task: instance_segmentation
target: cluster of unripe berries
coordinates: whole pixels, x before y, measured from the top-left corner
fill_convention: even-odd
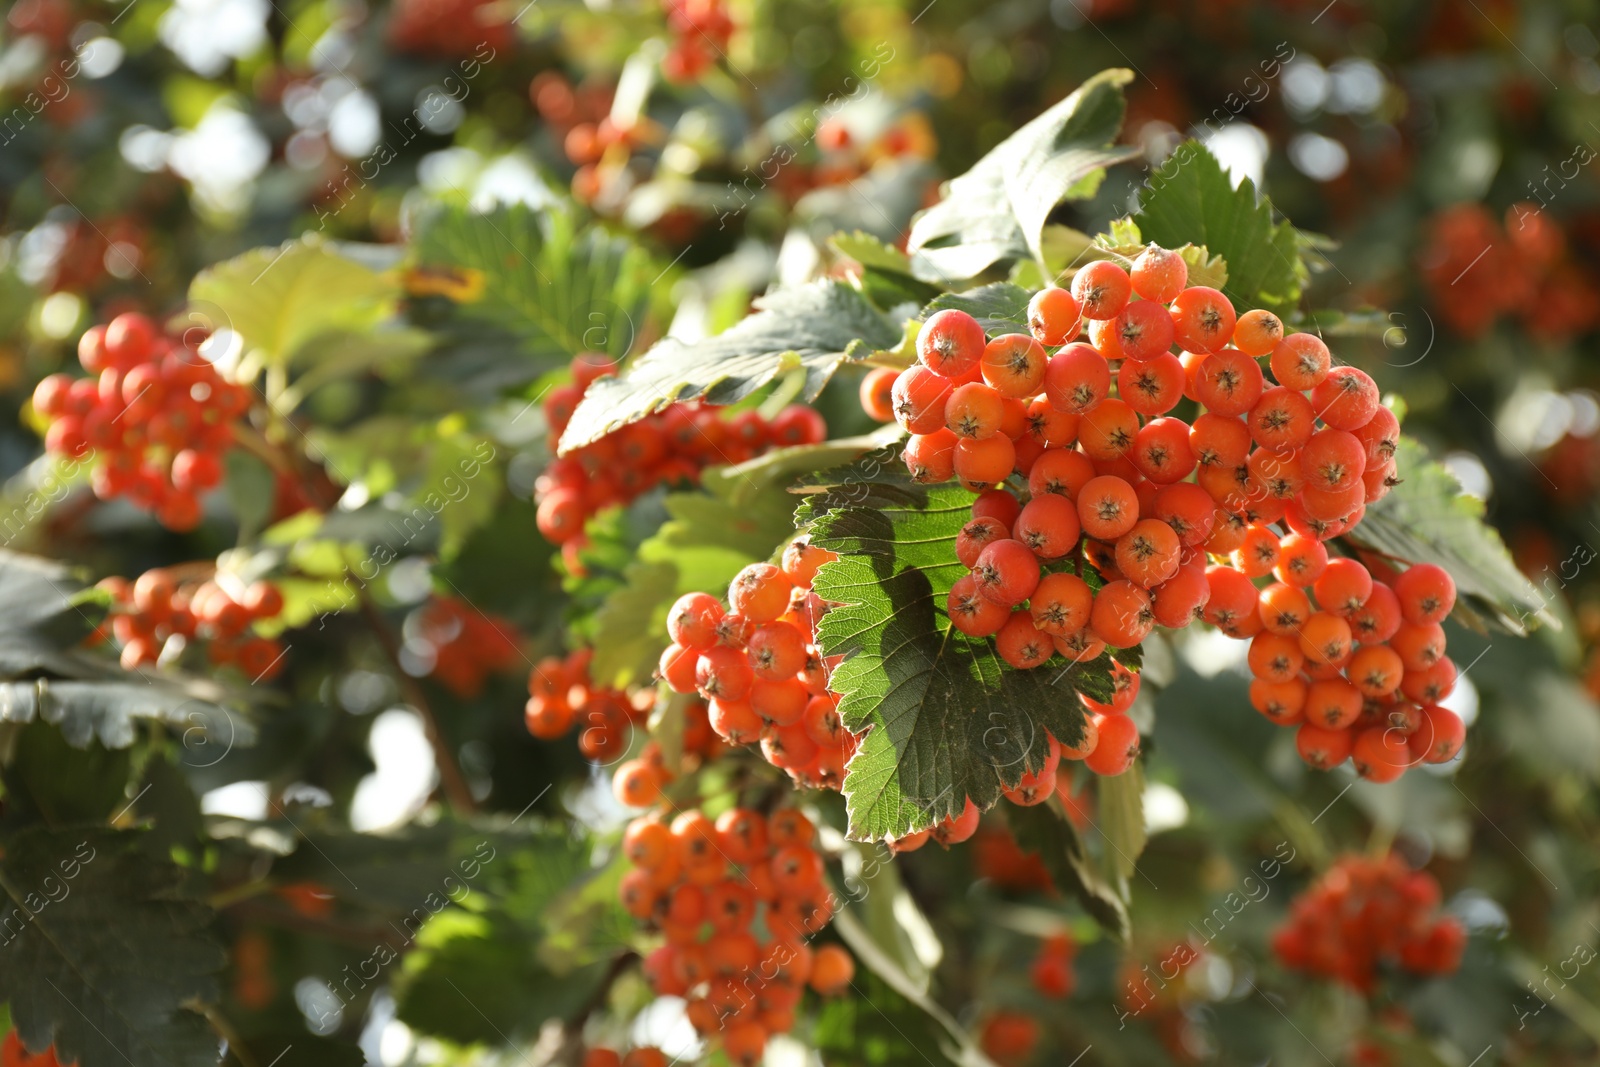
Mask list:
[[[274,618],[283,610],[283,596],[275,584],[263,580],[244,585],[214,578],[186,582],[178,571],[152,568],[131,583],[120,577],[106,577],[96,586],[111,596],[109,631],[120,647],[121,666],[130,670],[157,663],[169,642],[177,642],[176,649],[204,640],[211,663],[234,666],[253,682],[274,677],[282,667],[283,649],[278,640],[252,634],[253,624]]]
[[[226,381],[195,348],[201,337],[164,335],[145,315],[129,312],[83,333],[78,346],[79,363],[94,377],[76,378],[61,372],[40,380],[32,397],[35,410],[50,420],[45,443],[50,452],[76,460],[93,459],[92,488],[101,499],[123,497],[151,512],[167,528],[183,532],[197,526],[201,517],[200,496],[223,479],[222,455],[234,442],[234,421],[251,406],[250,389]]]
[[[751,408],[727,418],[719,407],[685,402],[623,427],[550,463],[535,485],[538,529],[553,543],[579,545],[586,520],[606,507],[627,503],[656,486],[696,481],[704,467],[747,461],[771,448],[818,443],[826,438],[826,426],[818,412],[800,404],[785,409],[769,420]],[[577,356],[572,363],[573,382],[550,391],[543,404],[552,439],[560,436],[592,381],[615,372],[617,366],[604,356],[591,353]]]
[[[834,943],[812,947],[808,942],[831,922],[835,902],[824,881],[824,860],[812,845],[816,829],[802,813],[790,807],[766,815],[748,808],[732,808],[713,821],[699,810],[684,811],[668,822],[654,813],[633,821],[625,833],[622,848],[631,866],[620,886],[622,904],[630,914],[655,926],[665,941],[645,958],[643,972],[656,994],[686,998],[688,1018],[702,1037],[716,1039],[729,1061],[742,1067],[761,1062],[768,1035],[790,1031],[806,987],[826,997],[849,989],[855,966],[848,952]]]
[[[1076,272],[1070,289],[1045,288],[1029,303],[1029,331],[988,338],[979,321],[957,309],[939,311],[922,324],[913,367],[873,371],[861,386],[865,410],[909,430],[904,461],[919,482],[957,480],[976,494],[972,519],[956,540],[956,555],[971,573],[954,584],[946,607],[951,625],[971,637],[993,636],[999,655],[1019,670],[1042,666],[1056,654],[1078,662],[1139,643],[1157,625],[1178,629],[1201,618],[1240,638],[1270,631],[1259,643],[1276,685],[1272,716],[1288,722],[1324,720],[1304,711],[1311,694],[1355,701],[1350,724],[1365,698],[1388,705],[1397,692],[1411,702],[1390,718],[1437,718],[1435,734],[1449,734],[1450,722],[1412,709],[1442,700],[1454,676],[1434,631],[1455,600],[1453,585],[1437,567],[1415,567],[1397,579],[1388,599],[1356,561],[1329,558],[1325,542],[1350,530],[1394,484],[1398,424],[1367,373],[1334,363],[1326,345],[1312,334],[1285,334],[1280,319],[1264,309],[1239,314],[1221,291],[1187,284],[1188,265],[1174,252],[1151,245],[1125,269],[1111,260],[1092,262]],[[1432,628],[1413,657],[1364,648],[1390,639],[1402,624]],[[1195,406],[1188,422],[1169,414],[1186,400]],[[1307,672],[1305,700],[1294,703],[1301,669]],[[1256,585],[1276,569],[1281,581],[1267,590]],[[1317,611],[1305,591],[1319,582]]]
[[[1455,918],[1438,914],[1441,894],[1439,883],[1427,872],[1410,870],[1398,856],[1389,854],[1377,860],[1357,855],[1343,857],[1293,902],[1288,920],[1274,935],[1273,949],[1287,967],[1343,982],[1362,993],[1371,993],[1384,969],[1397,967],[1417,975],[1449,975],[1459,968],[1466,941],[1466,928]]]
[[[53,1044],[36,1054],[30,1054],[21,1041],[15,1029],[8,1031],[0,1045],[0,1067],[63,1067],[56,1055]]]
[[[487,676],[510,669],[521,657],[516,629],[508,620],[484,613],[465,601],[450,597],[435,597],[408,615],[403,626],[403,635],[412,673],[430,676],[460,697],[470,698],[480,695]]]
[[[670,83],[685,84],[698,81],[726,51],[735,26],[723,0],[664,0],[663,7],[674,39],[662,61],[662,74]]]
[[[729,745],[758,745],[764,758],[802,784],[838,790],[858,740],[843,724],[838,713],[839,697],[827,688],[831,665],[815,644],[815,627],[828,606],[810,590],[817,569],[836,555],[801,538],[786,547],[781,567],[759,562],[743,569],[730,584],[727,605],[708,593],[686,593],[670,609],[667,626],[672,641],[660,659],[659,674],[676,693],[698,692],[709,704],[709,726]]]

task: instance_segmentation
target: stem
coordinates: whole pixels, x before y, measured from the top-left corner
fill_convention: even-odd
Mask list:
[[[418,712],[424,722],[425,732],[433,750],[442,788],[451,805],[464,814],[475,813],[477,805],[459,765],[444,736],[437,716],[419,682],[404,670],[400,660],[399,646],[392,631],[368,593],[364,588],[359,594],[362,613],[391,663],[406,699]]]
[[[639,960],[638,954],[631,950],[626,950],[614,958],[596,989],[566,1024],[565,1028],[569,1035],[579,1035],[588,1018],[604,1005],[612,987],[617,980],[630,966]]]
[[[212,1028],[227,1044],[229,1051],[243,1067],[259,1067],[254,1056],[250,1053],[236,1028],[224,1017],[215,1005],[199,1005],[196,1009],[204,1016]]]
[[[220,910],[269,891],[273,886],[269,879],[262,878],[243,882],[212,894],[207,903],[215,910]]]

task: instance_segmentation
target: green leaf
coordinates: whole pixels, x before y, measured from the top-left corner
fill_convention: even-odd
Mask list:
[[[212,911],[179,890],[180,871],[141,847],[144,834],[93,828],[57,831],[34,827],[7,838],[0,860],[0,887],[5,895],[0,917],[6,963],[0,970],[0,998],[9,1001],[13,1023],[26,1044],[37,1049],[53,1043],[62,1062],[87,1067],[211,1067],[219,1061],[219,1043],[204,1018],[186,1005],[216,1001],[216,975],[224,963],[224,953],[209,931]]]
[[[824,280],[793,288],[777,290],[756,301],[757,311],[723,333],[691,345],[670,337],[658,343],[616,377],[601,378],[591,385],[562,436],[560,451],[571,451],[676,402],[699,398],[713,404],[733,404],[790,371],[804,369],[800,400],[814,400],[841,363],[899,343],[902,333],[857,290],[837,281]]]
[[[1187,244],[1202,246],[1212,256],[1220,256],[1226,265],[1227,284],[1222,289],[1241,309],[1260,307],[1287,309],[1296,303],[1309,273],[1300,259],[1300,246],[1294,227],[1286,221],[1274,222],[1271,202],[1259,196],[1253,182],[1246,177],[1236,189],[1216,158],[1197,141],[1187,141],[1150,178],[1134,218],[1144,241],[1174,249]]]
[[[31,810],[50,825],[105,822],[126,803],[125,792],[130,770],[130,758],[127,749],[112,750],[94,742],[80,749],[69,745],[58,729],[36,719],[21,730],[9,762],[0,772],[8,799]]]
[[[1026,807],[1008,804],[1000,805],[1020,848],[1039,855],[1057,887],[1070,891],[1094,919],[1111,935],[1126,943],[1131,933],[1131,925],[1127,909],[1119,893],[1104,880],[1087,853],[1084,843],[1060,807],[1059,801],[1053,798],[1045,804]]]
[[[829,1067],[925,1067],[953,1062],[945,1056],[940,1042],[932,1040],[924,1013],[875,974],[869,971],[857,975],[848,994],[822,1000],[808,1036],[810,1042]]]
[[[397,1017],[420,1032],[463,1044],[504,1045],[508,1040],[535,1035],[546,1020],[574,1013],[591,995],[605,970],[599,962],[558,976],[536,960],[538,936],[497,910],[481,915],[452,909],[433,919],[418,938],[416,949],[407,955],[397,990]]]
[[[579,352],[600,351],[621,360],[640,339],[657,331],[668,287],[661,285],[663,269],[640,245],[595,226],[581,227],[564,210],[537,211],[520,203],[479,213],[458,205],[437,205],[422,221],[414,244],[418,270],[464,273],[472,292],[453,309],[460,315],[495,325],[514,335],[523,353],[537,364],[527,378],[567,362]]]
[[[836,484],[809,499],[797,515],[817,543],[842,556],[820,569],[813,588],[823,599],[838,604],[821,621],[818,639],[827,654],[846,656],[833,673],[832,687],[843,696],[839,712],[854,732],[868,731],[844,778],[851,837],[862,840],[902,835],[960,813],[967,798],[986,809],[1024,774],[1041,767],[1047,751],[1046,730],[1068,745],[1081,739],[1084,714],[1076,692],[1108,693],[1110,657],[1063,669],[1060,660],[1031,671],[1013,670],[999,658],[990,639],[972,639],[949,626],[944,607],[950,587],[967,572],[955,556],[954,538],[970,517],[971,495],[956,486],[923,487],[911,482],[900,462],[875,454],[837,474]]]
[[[497,469],[485,469],[493,460],[497,451],[488,439],[470,433],[440,438],[429,456],[423,487],[416,495],[431,510],[430,499],[441,501],[437,513],[440,522],[439,555],[444,562],[454,558],[474,530],[492,520],[504,488],[504,480]]]
[[[943,309],[954,309],[966,312],[976,318],[988,333],[1028,332],[1028,308],[1032,295],[1027,289],[1008,283],[996,283],[957,293],[946,293],[934,299],[924,308],[923,318]]]
[[[1400,482],[1382,499],[1368,506],[1361,524],[1345,537],[1355,544],[1410,563],[1434,563],[1449,571],[1458,589],[1457,617],[1481,627],[1484,618],[1520,635],[1540,625],[1561,626],[1538,591],[1516,567],[1498,532],[1483,520],[1484,502],[1463,493],[1459,482],[1446,468],[1430,459],[1423,445],[1402,435],[1395,459]]]
[[[1103,71],[1000,143],[964,174],[947,183],[942,201],[915,219],[907,245],[918,277],[930,281],[954,281],[975,277],[993,265],[1029,257],[1043,259],[1043,230],[1050,213],[1064,200],[1089,198],[1097,189],[1107,167],[1138,155],[1137,147],[1113,145],[1122,125],[1125,109],[1123,88],[1134,76],[1128,69]]]
[[[1138,858],[1147,842],[1142,806],[1144,779],[1142,764],[1136,760],[1133,765],[1121,775],[1097,778],[1098,811],[1100,815],[1099,828],[1106,841],[1105,862],[1123,886],[1133,876]]]
[[[888,310],[906,303],[925,304],[939,294],[939,288],[917,279],[913,273],[909,256],[865,231],[835,234],[828,242],[834,250],[860,264],[861,288],[877,307]]]
[[[268,362],[281,363],[291,358],[305,343],[328,332],[366,332],[390,314],[400,291],[388,277],[338,253],[332,245],[313,235],[274,248],[257,248],[204,270],[193,279],[189,291],[189,315],[195,322],[212,329],[228,327],[240,334],[247,350],[261,352]]]

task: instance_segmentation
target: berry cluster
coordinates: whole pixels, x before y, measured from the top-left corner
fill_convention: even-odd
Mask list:
[[[838,790],[858,739],[843,724],[838,712],[839,697],[827,688],[831,665],[815,644],[815,627],[828,606],[810,590],[817,569],[836,555],[801,538],[785,548],[781,567],[759,562],[742,569],[730,585],[727,605],[708,593],[687,593],[671,607],[667,625],[672,642],[661,656],[659,674],[678,693],[697,692],[709,702],[710,727],[729,745],[758,744],[764,758],[802,784]]]
[[[1199,618],[1252,643],[1252,665],[1261,664],[1256,704],[1278,722],[1317,722],[1316,730],[1350,726],[1369,702],[1368,721],[1403,728],[1377,732],[1356,757],[1375,779],[1389,780],[1418,758],[1453,758],[1460,721],[1435,708],[1455,679],[1437,625],[1454,604],[1454,586],[1439,567],[1415,566],[1384,587],[1354,560],[1329,558],[1326,541],[1357,526],[1367,506],[1393,486],[1398,424],[1364,371],[1334,364],[1327,346],[1313,334],[1285,334],[1280,319],[1264,309],[1239,314],[1221,291],[1188,284],[1187,262],[1176,253],[1151,245],[1125,268],[1099,260],[1077,271],[1070,288],[1037,292],[1029,307],[1029,332],[987,337],[979,321],[957,309],[940,310],[923,324],[917,342],[918,363],[903,372],[874,372],[862,385],[866,410],[890,415],[911,433],[903,457],[919,482],[956,480],[974,492],[973,518],[956,539],[956,555],[971,573],[954,584],[946,606],[951,625],[972,637],[994,637],[998,654],[1018,670],[1042,666],[1057,654],[1078,662],[1137,644],[1157,625],[1178,629]],[[1117,695],[1108,707],[1092,703],[1089,738],[1077,751],[1061,751],[1101,774],[1121,774],[1138,754],[1138,731],[1121,715],[1137,692],[1138,675],[1116,668]],[[1307,761],[1331,767],[1345,757],[1320,750]],[[1169,414],[1186,399],[1197,407],[1189,422]],[[1049,792],[1048,783],[1029,782],[1023,800]],[[1417,734],[1419,755],[1399,757]],[[1262,590],[1255,584],[1275,572],[1280,581]],[[1397,636],[1404,648],[1380,647]]]
[[[122,496],[155,514],[160,523],[178,532],[193,529],[201,519],[200,495],[222,481],[222,454],[234,443],[234,421],[250,407],[250,389],[226,381],[194,347],[197,337],[163,335],[148,317],[130,311],[82,334],[77,351],[83,369],[98,377],[75,379],[61,372],[40,380],[33,395],[34,410],[51,420],[45,443],[50,452],[77,459],[94,456],[93,490],[102,500]]]
[[[122,577],[107,577],[96,586],[111,595],[109,629],[119,646],[121,665],[128,670],[157,663],[171,641],[174,653],[197,641],[205,641],[211,664],[234,666],[253,682],[270,679],[281,669],[284,650],[277,639],[253,635],[253,624],[277,617],[283,608],[283,595],[272,582],[258,581],[246,586],[210,578],[202,581],[185,581],[178,570],[154,569],[144,572],[132,584]]]
[[[1528,333],[1552,345],[1600,326],[1600,283],[1568,253],[1565,233],[1549,214],[1533,203],[1514,203],[1506,213],[1503,226],[1481,204],[1463,203],[1444,209],[1432,218],[1426,242],[1419,253],[1420,273],[1433,306],[1452,331],[1469,338],[1483,335],[1501,316],[1515,315]]]
[[[435,597],[408,615],[403,626],[408,673],[429,675],[460,697],[471,698],[481,694],[486,676],[505,671],[522,658],[516,629],[507,619],[486,614],[464,601],[449,597]]]
[[[545,657],[531,669],[528,681],[530,697],[525,708],[525,723],[531,735],[545,741],[557,739],[575,727],[579,729],[578,747],[584,757],[607,765],[629,750],[633,728],[644,724],[655,702],[655,691],[646,689],[634,692],[594,685],[588,672],[593,653],[585,647],[563,658]],[[637,807],[651,806],[659,799],[661,787],[677,776],[678,769],[666,767],[660,745],[654,739],[643,745],[638,756],[619,765],[613,779],[619,801]],[[684,706],[680,745],[684,757],[703,763],[721,754],[724,745],[710,728],[707,706],[700,700]]]
[[[1076,944],[1068,934],[1057,934],[1043,940],[1030,968],[1030,978],[1036,990],[1046,997],[1061,999],[1071,996],[1076,986],[1076,976],[1073,967],[1073,960],[1076,953]]]
[[[674,39],[662,61],[662,74],[667,80],[676,84],[688,84],[698,81],[726,51],[735,27],[723,0],[663,0],[663,7]]]
[[[1467,934],[1459,920],[1438,914],[1441,892],[1438,882],[1426,872],[1410,870],[1398,856],[1390,854],[1378,860],[1356,855],[1343,857],[1293,902],[1287,923],[1274,935],[1273,949],[1287,967],[1340,981],[1365,994],[1373,991],[1381,968],[1395,966],[1418,975],[1450,974],[1460,967]]]
[[[624,1055],[606,1047],[596,1046],[586,1050],[582,1063],[583,1067],[670,1067],[671,1062],[662,1050],[654,1046],[637,1046]]]
[[[6,1033],[4,1041],[0,1043],[0,1067],[63,1067],[56,1055],[54,1045],[48,1046],[36,1054],[30,1053],[22,1043],[16,1030],[12,1029]]]
[[[583,542],[581,536],[588,518],[608,506],[627,503],[658,485],[697,480],[704,467],[741,462],[773,448],[818,443],[826,438],[826,426],[818,412],[801,404],[788,407],[769,421],[756,410],[745,410],[727,419],[716,406],[676,403],[662,412],[627,425],[552,462],[536,483],[539,529],[550,541],[577,549]],[[573,383],[552,390],[543,403],[553,440],[562,433],[592,381],[616,371],[613,361],[593,353],[577,356],[572,365]]]
[[[393,7],[388,26],[388,42],[398,52],[449,59],[492,58],[495,52],[512,48],[515,43],[515,28],[510,17],[513,13],[490,0],[397,0]]]
[[[684,811],[669,822],[652,813],[629,824],[622,846],[631,866],[619,889],[623,905],[634,917],[654,924],[666,941],[644,960],[644,974],[657,995],[687,998],[689,1020],[703,1037],[717,1036],[728,1061],[746,1067],[761,1061],[769,1034],[789,1032],[806,985],[825,997],[849,988],[855,964],[846,950],[830,943],[813,948],[806,942],[830,923],[835,903],[824,883],[824,861],[812,844],[816,829],[796,808],[781,809],[766,817],[752,809],[732,808],[713,821],[700,811]],[[764,944],[752,931],[753,927],[770,935]]]
[[[1251,704],[1276,725],[1297,727],[1296,746],[1305,763],[1326,771],[1351,758],[1358,773],[1370,780],[1389,783],[1420,763],[1442,764],[1456,758],[1465,740],[1465,727],[1458,715],[1438,704],[1454,690],[1457,669],[1446,655],[1442,622],[1453,606],[1456,588],[1446,571],[1432,564],[1416,564],[1383,583],[1355,558],[1328,558],[1321,544],[1291,532],[1276,543],[1260,542],[1259,566],[1271,562],[1275,581],[1259,590],[1230,570],[1214,588],[1219,624],[1229,635],[1250,639]]]

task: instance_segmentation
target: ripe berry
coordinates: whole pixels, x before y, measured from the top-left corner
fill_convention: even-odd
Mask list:
[[[758,626],[749,639],[747,651],[754,672],[757,677],[776,681],[790,679],[803,668],[806,657],[806,639],[798,628],[788,623],[779,621]]]
[[[871,370],[861,382],[859,398],[864,412],[875,421],[886,423],[894,420],[894,385],[901,372],[893,368],[879,367]]]
[[[1273,682],[1286,682],[1297,678],[1305,660],[1296,638],[1265,629],[1252,638],[1248,654],[1248,665],[1253,676],[1257,679]]]
[[[1176,343],[1186,351],[1215,353],[1223,350],[1233,335],[1236,323],[1235,309],[1222,293],[1210,287],[1196,286],[1182,291],[1172,303],[1171,316],[1175,329]]]
[[[945,419],[947,428],[961,438],[982,440],[999,433],[1004,413],[1001,394],[991,386],[980,382],[958,385],[951,394],[945,406]]]
[[[1116,264],[1107,260],[1098,260],[1088,264],[1078,270],[1072,279],[1071,294],[1079,304],[1083,317],[1093,320],[1109,320],[1116,316],[1127,303],[1132,290],[1131,281],[1126,271]]]
[[[1299,727],[1296,736],[1296,748],[1301,757],[1308,765],[1321,770],[1330,770],[1342,764],[1350,755],[1353,738],[1351,731],[1329,729],[1307,722]]]
[[[1094,601],[1094,594],[1087,583],[1074,574],[1062,572],[1047,575],[1042,578],[1029,599],[1029,606],[1035,627],[1047,634],[1065,636],[1082,630],[1089,622]]]
[[[1297,676],[1284,681],[1270,681],[1258,676],[1251,681],[1249,692],[1252,706],[1265,717],[1280,726],[1297,725],[1303,721],[1303,712],[1308,690],[1307,683]]]
[[[1096,636],[1114,648],[1129,648],[1143,640],[1155,625],[1149,592],[1127,580],[1109,582],[1097,593],[1091,613],[1090,624]]]
[[[1111,375],[1108,360],[1090,344],[1074,343],[1068,345],[1049,359],[1044,378],[1044,392],[1051,405],[1059,411],[1078,414],[1088,411],[1107,397],[1110,391]]]
[[[707,594],[694,592],[686,594],[678,599],[669,611],[667,625],[669,637],[678,645],[698,650],[704,650],[716,643],[715,627],[724,614],[722,602]]]
[[[835,944],[825,944],[816,948],[808,984],[822,996],[841,995],[850,985],[854,972],[854,960],[845,949]]]
[[[1211,413],[1226,416],[1238,416],[1250,411],[1260,398],[1264,387],[1264,379],[1260,368],[1255,360],[1236,349],[1223,348],[1208,356],[1200,365],[1195,381],[1195,391],[1198,399]]]
[[[1174,340],[1173,318],[1161,304],[1147,300],[1128,303],[1113,321],[1112,326],[1121,354],[1131,361],[1146,361],[1168,352]],[[1177,391],[1181,391],[1181,378]]]
[[[1081,313],[1078,303],[1069,290],[1050,286],[1035,293],[1029,303],[1028,314],[1029,327],[1035,339],[1046,346],[1055,347],[1065,343],[1078,333],[1081,320]]]
[[[1305,396],[1281,386],[1275,386],[1264,391],[1251,409],[1246,423],[1250,428],[1250,437],[1264,448],[1288,454],[1308,441],[1318,419]]]
[[[944,427],[946,403],[954,387],[951,380],[923,366],[914,366],[899,374],[891,391],[894,417],[901,426],[912,434],[931,434]]]
[[[902,455],[913,480],[923,483],[941,483],[950,480],[954,475],[954,460],[958,437],[941,426],[929,434],[913,434],[908,440]]]
[[[1116,374],[1120,396],[1139,414],[1149,416],[1164,414],[1172,409],[1182,397],[1185,381],[1184,369],[1178,357],[1163,351],[1142,362],[1127,359]]]
[[[1145,299],[1158,305],[1171,303],[1183,290],[1187,283],[1188,273],[1187,262],[1176,252],[1151,244],[1135,259],[1129,271],[1132,290]]]
[[[977,577],[969,574],[959,579],[953,584],[947,599],[946,610],[953,627],[970,637],[986,637],[998,632],[1011,615],[1008,607],[999,604],[980,593]]]
[[[1301,463],[1306,474],[1308,487],[1329,492],[1346,489],[1355,483],[1363,474],[1366,464],[1366,450],[1361,441],[1351,433],[1333,429],[1325,429],[1315,432],[1300,450]]]
[[[1314,582],[1312,589],[1318,603],[1326,612],[1346,618],[1359,610],[1367,601],[1373,590],[1373,582],[1368,569],[1356,560],[1342,557],[1329,560],[1321,576]]]
[[[1452,611],[1456,600],[1456,586],[1450,574],[1436,564],[1420,563],[1411,566],[1397,576],[1393,583],[1393,589],[1399,600],[1402,615],[1406,622],[1418,625],[1442,622]]]
[[[820,443],[827,439],[827,427],[821,415],[813,408],[800,403],[785,408],[772,418],[768,426],[771,443],[779,447],[790,447]]]
[[[980,492],[1005,479],[1014,470],[1016,457],[1015,445],[1004,435],[997,434],[981,440],[958,438],[952,465],[957,479],[971,491]]]
[[[1109,398],[1081,416],[1079,426],[1080,449],[1095,461],[1109,461],[1122,456],[1130,450],[1140,427],[1138,415],[1129,404],[1118,398]]]
[[[1352,645],[1350,629],[1348,623],[1340,617],[1324,612],[1320,612],[1311,616],[1300,630],[1299,637],[1301,648],[1308,661],[1317,664],[1334,664],[1343,661],[1350,653]]]
[[[1130,768],[1138,756],[1140,740],[1137,726],[1125,715],[1095,716],[1095,722],[1098,732],[1098,741],[1095,748],[1084,760],[1085,765],[1096,774],[1107,777],[1120,775]]]
[[[1084,485],[1076,500],[1081,527],[1089,536],[1108,541],[1119,538],[1133,528],[1139,517],[1139,502],[1133,488],[1123,479],[1111,476],[1097,476]]]
[[[792,584],[782,570],[768,563],[755,563],[747,566],[736,575],[729,587],[728,601],[732,610],[755,623],[774,621],[784,614],[788,607]]]
[[[1283,336],[1283,326],[1279,317],[1264,309],[1253,309],[1239,316],[1234,329],[1233,345],[1253,357],[1265,356],[1272,352]]]
[[[1282,583],[1276,583],[1261,590],[1258,599],[1258,609],[1264,628],[1274,634],[1296,637],[1302,627],[1312,614],[1310,599],[1300,588]]]
[[[962,565],[970,570],[975,566],[979,555],[988,544],[1006,538],[1008,533],[1006,526],[997,518],[991,517],[973,518],[957,535],[955,545],[956,554]]]
[[[1079,544],[1081,532],[1077,510],[1073,503],[1061,495],[1045,494],[1032,500],[1021,510],[1013,530],[1014,538],[1026,545],[1038,558],[1055,559],[1065,555]],[[960,547],[958,538],[958,557]]]
[[[981,324],[968,313],[954,309],[946,309],[935,313],[924,322],[918,334],[916,347],[919,361],[924,366],[948,380],[965,381],[977,367],[984,351],[985,337]]]
[[[1362,370],[1341,365],[1330,370],[1325,378],[1312,391],[1312,405],[1318,417],[1328,426],[1338,430],[1353,431],[1360,428],[1372,419],[1379,405],[1379,391],[1373,379]]]
[[[1152,419],[1136,433],[1129,455],[1140,472],[1153,483],[1164,486],[1178,483],[1194,470],[1196,463],[1190,442],[1190,427],[1179,419],[1162,417]]]
[[[1413,756],[1431,764],[1445,763],[1455,758],[1464,743],[1466,727],[1460,717],[1450,710],[1434,705],[1424,705],[1421,710],[1423,721],[1417,732],[1411,736],[1409,747]]]
[[[1024,601],[1033,593],[1040,580],[1040,567],[1036,556],[1021,541],[1004,539],[993,542],[982,550],[973,571],[979,594],[1002,607],[1011,607]]]
[[[749,691],[754,675],[744,651],[718,645],[701,653],[696,662],[695,673],[696,687],[704,698],[734,701],[744,698]]]
[[[1116,565],[1124,577],[1141,587],[1147,589],[1166,581],[1177,572],[1181,551],[1181,545],[1177,535],[1167,523],[1157,518],[1148,518],[1140,521],[1117,541],[1115,553]]]
[[[1285,337],[1272,348],[1269,363],[1273,376],[1283,387],[1298,392],[1305,392],[1316,388],[1328,375],[1332,360],[1327,346],[1315,335],[1307,333],[1295,333]]]
[[[1041,344],[1028,334],[1003,334],[988,343],[981,358],[981,371],[984,382],[1004,396],[1016,398],[1030,398],[1038,394],[1044,379],[1047,357]]]
[[[1028,612],[1014,611],[995,636],[997,653],[1011,666],[1018,669],[1030,669],[1046,662],[1053,654],[1054,648],[1049,636],[1035,627]]]

